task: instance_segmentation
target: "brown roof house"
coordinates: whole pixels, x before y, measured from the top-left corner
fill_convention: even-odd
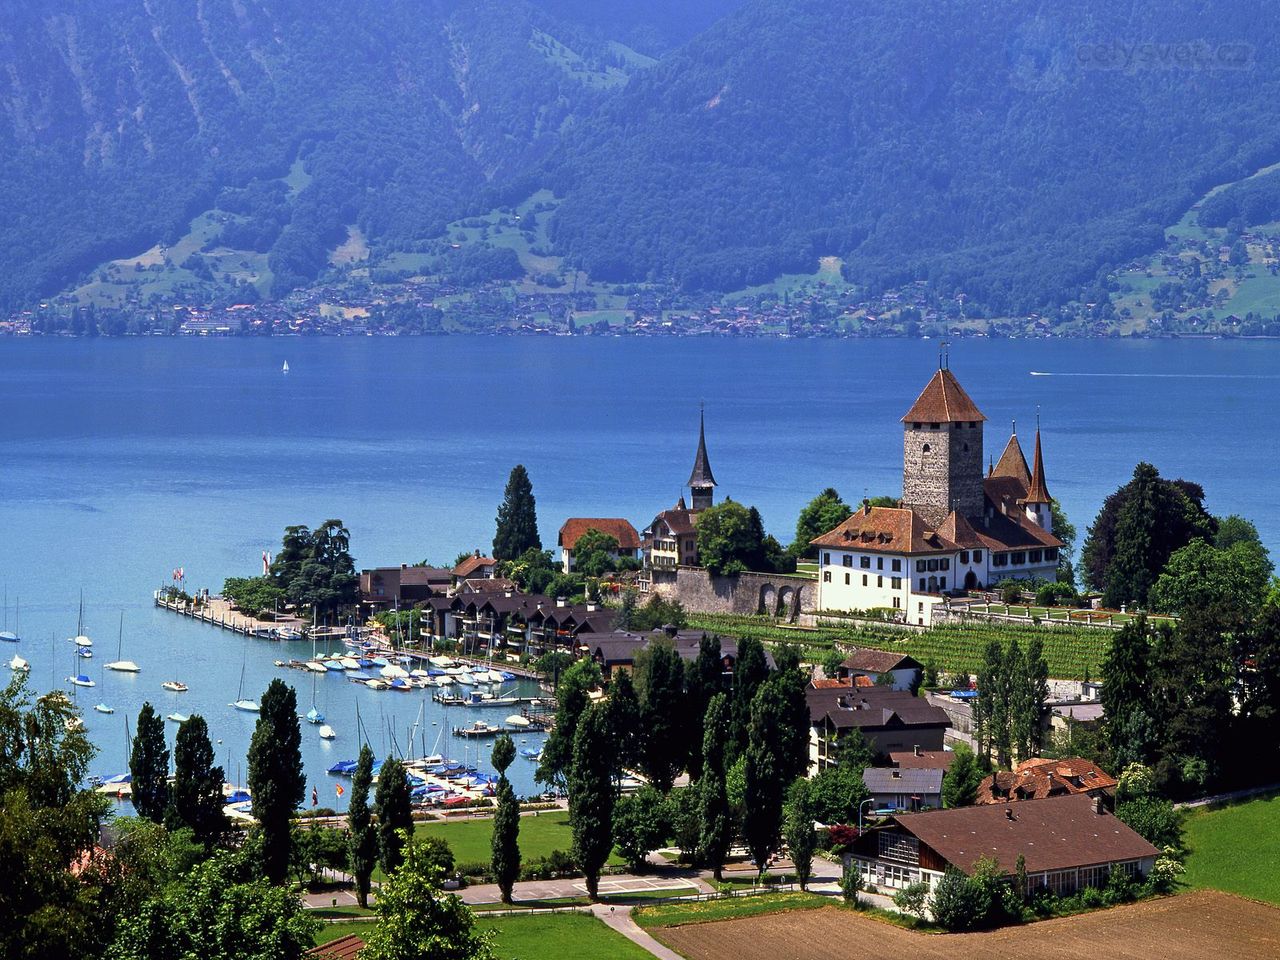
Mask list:
[[[920,682],[923,665],[908,655],[865,648],[856,650],[843,661],[839,670],[840,677],[868,677],[874,684],[887,675],[893,679],[888,685],[894,689],[915,691]]]
[[[473,554],[456,565],[451,572],[455,581],[461,581],[472,579],[492,578],[495,574],[497,560],[493,558],[481,555],[478,549]]]
[[[642,533],[641,542],[646,577],[641,580],[641,590],[646,593],[651,584],[662,579],[674,577],[675,567],[698,565],[696,525],[698,514],[713,505],[716,482],[709,463],[705,439],[705,413],[700,415],[699,442],[688,484],[692,497],[688,504],[682,494],[674,507],[658,514]]]
[[[810,772],[815,773],[837,763],[839,738],[858,732],[866,739],[873,753],[886,757],[895,752],[910,751],[917,747],[923,750],[941,750],[949,721],[944,711],[909,693],[882,686],[860,687],[811,687],[806,688],[806,699],[810,715]]]
[[[897,751],[890,753],[890,760],[893,765],[903,769],[939,769],[945,774],[950,768],[955,758],[955,753],[950,750],[925,750],[918,748],[909,751]]]
[[[846,856],[847,867],[859,870],[866,884],[881,889],[899,889],[917,881],[934,887],[949,867],[971,875],[979,858],[994,859],[1006,875],[1013,875],[1019,856],[1024,857],[1029,887],[1067,894],[1083,888],[1104,886],[1113,869],[1141,877],[1151,870],[1160,851],[1109,812],[1103,800],[1083,795],[1068,795],[1008,805],[985,805],[896,815],[857,838]]]
[[[365,569],[360,572],[360,602],[363,614],[367,615],[395,608],[407,609],[434,596],[447,593],[452,583],[452,573],[449,569],[424,566],[412,566],[403,564],[399,567]]]
[[[840,525],[811,541],[819,548],[819,608],[831,610],[887,610],[902,621],[923,625],[931,623],[935,607],[945,606],[944,598],[1011,578],[1055,578],[1061,542],[1052,532],[1051,499],[1047,487],[1040,434],[1037,427],[1033,465],[1029,470],[1015,430],[998,462],[983,476],[983,436],[985,417],[945,364],[934,375],[903,418],[903,494],[897,507],[873,507],[866,503]]]
[[[978,787],[975,804],[996,804],[1066,795],[1084,794],[1093,797],[1111,796],[1118,782],[1091,761],[1080,758],[1061,759],[1034,758],[1020,762],[1013,771],[997,771],[984,779]]]
[[[561,527],[558,538],[558,545],[561,549],[562,569],[566,574],[574,571],[574,550],[579,539],[590,530],[594,529],[615,539],[618,544],[618,549],[610,553],[614,560],[625,558],[634,560],[640,557],[640,535],[628,520],[620,518],[569,518]]]

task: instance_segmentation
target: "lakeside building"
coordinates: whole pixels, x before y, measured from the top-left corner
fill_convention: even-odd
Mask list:
[[[641,537],[629,520],[621,518],[568,518],[560,529],[557,542],[561,552],[561,568],[564,573],[572,573],[575,568],[574,550],[579,539],[591,529],[615,538],[619,547],[609,553],[614,562],[621,559],[638,560],[641,556]]]
[[[896,752],[942,751],[949,720],[944,711],[907,691],[895,690],[885,686],[832,686],[812,684],[806,690],[806,700],[810,716],[810,773],[816,773],[837,763],[840,739],[855,732],[860,733],[876,756],[889,756]]]
[[[398,567],[386,567],[361,570],[359,575],[360,609],[361,616],[366,618],[380,612],[395,609],[408,609],[433,597],[446,594],[454,583],[451,569],[402,564]]]
[[[971,875],[979,858],[995,859],[1004,875],[1013,875],[1019,855],[1024,857],[1030,893],[1043,888],[1063,896],[1086,887],[1104,887],[1112,871],[1120,870],[1134,877],[1149,874],[1160,851],[1108,811],[1103,800],[1082,794],[1027,801],[1011,805],[984,805],[890,816],[882,825],[870,828],[855,840],[846,858],[846,869],[857,869],[865,882],[878,888],[900,889],[918,881],[934,887],[950,867]]]
[[[658,514],[642,533],[643,572],[639,582],[640,592],[649,592],[656,585],[674,585],[676,568],[683,566],[697,566],[698,556],[696,528],[698,514],[713,505],[716,482],[710,466],[705,439],[705,412],[700,414],[699,439],[693,468],[687,484],[692,496],[687,503],[682,493],[674,507]]]
[[[947,596],[991,586],[1005,579],[1055,578],[1062,541],[1052,532],[1051,498],[1047,488],[1040,433],[1037,425],[1033,464],[1029,470],[1015,428],[999,460],[983,476],[983,414],[961,386],[944,361],[901,420],[904,432],[903,493],[899,507],[862,506],[840,525],[811,541],[819,550],[819,609],[835,611],[889,610],[906,622],[928,626]]]

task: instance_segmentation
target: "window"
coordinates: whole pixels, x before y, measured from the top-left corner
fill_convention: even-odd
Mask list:
[[[940,578],[939,583],[939,589],[945,591],[947,588],[947,579],[945,576]]]
[[[1097,865],[1089,867],[1084,867],[1079,870],[1079,878],[1078,882],[1080,887],[1105,887],[1111,872],[1109,865]]]
[[[1057,548],[1047,548],[1044,552],[1046,561],[1057,561],[1059,552]]]
[[[1042,551],[1040,550],[1031,550],[1028,555],[1029,563],[1038,563],[1041,561]]]
[[[893,558],[892,561],[892,570],[895,572],[900,572],[902,568],[902,561],[898,558]]]
[[[870,556],[863,556],[859,558],[860,560],[860,567],[863,569],[870,569],[871,565],[871,560]]]
[[[930,443],[924,443],[922,450],[925,454],[926,453],[930,452],[931,448]]]
[[[877,575],[877,587],[883,587],[883,579],[884,579],[882,575]]]
[[[823,582],[830,583],[831,581],[831,571],[823,571]]]
[[[829,552],[823,554],[823,563],[829,565],[831,562],[831,556]]]
[[[975,563],[981,563],[983,558],[982,555],[982,551],[978,550],[974,550],[972,554],[974,564]]]
[[[843,566],[848,567],[852,567],[853,563],[853,556],[847,554],[842,557]]]
[[[851,585],[851,575],[848,573],[844,573],[844,581],[845,585]]]
[[[876,570],[884,570],[884,557],[876,557]]]
[[[939,562],[939,570],[948,570],[950,566],[950,558],[942,558]]]
[[[897,590],[901,589],[902,578],[898,577],[891,577],[891,585],[892,589]],[[895,602],[896,604],[896,597]]]
[[[900,599],[897,595],[892,598],[892,606],[895,608],[900,608]]]
[[[885,830],[880,832],[878,838],[879,850],[879,857],[883,859],[890,859],[909,864],[918,864],[919,860],[918,840],[913,836],[898,833]]]
[[[962,564],[969,564],[969,551],[961,551],[959,558],[959,562]]]
[[[926,569],[926,560],[916,560],[916,572],[924,572]]]
[[[1011,557],[1011,562],[1016,565],[1026,563],[1026,556],[1025,552],[1019,551],[1013,553]]]
[[[927,562],[927,570],[931,572],[936,572],[939,568],[939,562],[936,558],[934,559],[929,559]]]
[[[930,429],[935,430],[940,429],[940,423],[934,422],[930,424]]]
[[[1001,554],[993,554],[991,564],[996,567],[1008,566],[1009,554],[999,553]]]
[[[862,586],[866,587],[868,584],[868,577],[865,573],[862,576]]]
[[[925,578],[919,578],[919,592],[926,592],[927,588]]]
[[[922,423],[918,422],[912,422],[912,430],[920,430],[922,427]]]

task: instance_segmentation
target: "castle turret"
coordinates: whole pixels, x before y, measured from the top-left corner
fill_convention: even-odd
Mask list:
[[[984,416],[957,381],[944,362],[902,419],[904,432],[903,505],[914,510],[929,524],[937,528],[953,509],[963,516],[980,516],[984,509],[982,454]]]
[[[706,509],[713,505],[713,488],[717,485],[709,464],[705,441],[705,412],[700,412],[700,422],[699,441],[695,461],[688,484],[691,490],[691,504],[694,511]]]
[[[1045,530],[1052,533],[1051,498],[1045,481],[1040,432],[1037,425],[1032,472],[1027,496],[1024,501],[1024,506],[1027,516]]]

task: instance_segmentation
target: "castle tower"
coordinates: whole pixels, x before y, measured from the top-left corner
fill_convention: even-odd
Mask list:
[[[935,529],[954,510],[966,517],[982,516],[985,506],[982,459],[983,425],[986,418],[963,389],[949,369],[944,355],[938,370],[902,419],[904,432],[903,506],[913,509]]]
[[[700,414],[700,424],[699,441],[695,461],[688,484],[691,489],[691,509],[697,511],[709,508],[713,503],[713,488],[717,485],[709,464],[705,441],[705,414],[703,410]]]
[[[1037,424],[1032,472],[1027,496],[1023,502],[1027,517],[1048,532],[1052,533],[1051,499],[1045,480],[1039,428]]]

